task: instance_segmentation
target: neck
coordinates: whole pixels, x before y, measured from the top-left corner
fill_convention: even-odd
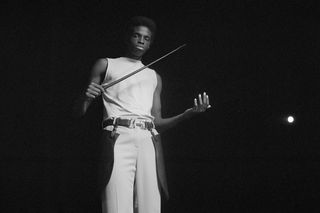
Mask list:
[[[124,56],[128,58],[136,60],[140,60],[141,62],[142,56],[138,56],[133,54],[129,52],[127,52]]]

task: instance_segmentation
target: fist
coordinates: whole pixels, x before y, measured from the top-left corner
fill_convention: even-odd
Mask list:
[[[102,86],[93,82],[91,82],[88,87],[85,93],[86,97],[90,98],[94,98],[93,99],[101,95],[101,94],[104,90]]]

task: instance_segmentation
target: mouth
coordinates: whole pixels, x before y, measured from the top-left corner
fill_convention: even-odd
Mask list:
[[[144,47],[140,46],[135,46],[135,48],[140,50],[144,50]]]

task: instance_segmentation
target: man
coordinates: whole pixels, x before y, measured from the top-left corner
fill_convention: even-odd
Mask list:
[[[162,131],[175,125],[184,120],[209,108],[209,97],[204,93],[194,100],[194,106],[181,114],[170,118],[162,118],[160,97],[162,86],[161,78],[154,70],[147,68],[136,74],[104,90],[103,86],[135,70],[144,66],[141,61],[142,57],[151,46],[155,36],[156,26],[151,19],[144,17],[133,17],[128,25],[126,35],[126,52],[124,57],[115,58],[99,59],[93,67],[88,87],[82,100],[79,108],[82,115],[86,112],[92,100],[102,95],[104,107],[103,128],[103,141],[108,147],[108,160],[105,170],[109,172],[105,179],[106,185],[103,190],[102,201],[102,211],[110,213],[160,213],[161,191],[168,194],[162,165],[160,139],[157,130]]]

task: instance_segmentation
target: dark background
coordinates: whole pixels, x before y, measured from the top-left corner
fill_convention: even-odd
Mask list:
[[[158,23],[158,33],[153,47],[143,60],[147,63],[182,44],[187,43],[185,48],[153,66],[163,78],[162,104],[164,117],[176,115],[191,106],[198,93],[205,91],[210,95],[212,109],[164,133],[163,138],[171,200],[163,204],[163,212],[258,212],[319,212],[320,147],[319,142],[319,91],[317,87],[319,80],[319,1],[265,1],[261,0],[227,1],[220,0],[187,2],[174,0],[170,3],[133,1],[126,3],[92,0],[68,2],[63,1],[15,2],[4,2],[1,8],[1,34],[2,108],[1,119],[3,132],[1,142],[1,212],[100,212],[100,204],[96,192],[97,168],[101,114],[101,101],[95,102],[83,119],[72,119],[71,111],[74,100],[86,85],[90,70],[96,59],[103,57],[116,57],[121,55],[122,29],[127,20],[134,15],[144,15],[153,18]],[[297,121],[293,124],[285,123],[285,116],[293,114]]]

